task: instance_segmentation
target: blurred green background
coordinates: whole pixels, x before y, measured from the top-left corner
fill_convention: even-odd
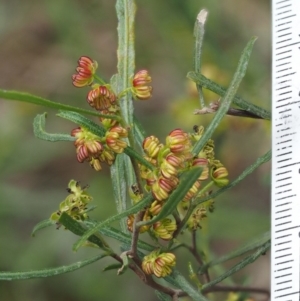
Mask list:
[[[186,75],[193,67],[193,28],[195,18],[200,9],[207,8],[209,12],[203,49],[203,75],[227,87],[234,72],[241,52],[252,35],[258,36],[246,75],[239,89],[239,94],[248,100],[270,110],[270,1],[248,0],[213,0],[207,1],[189,0],[147,1],[137,0],[136,35],[136,69],[149,69],[153,79],[153,97],[150,101],[136,103],[135,111],[148,133],[163,139],[171,130],[179,126],[189,132],[194,124],[207,126],[213,116],[196,116],[191,113],[199,106],[194,86],[186,80]],[[52,143],[39,140],[33,136],[32,121],[36,114],[48,111],[47,131],[68,133],[77,126],[55,116],[56,111],[27,104],[0,100],[0,107],[0,271],[23,271],[53,267],[74,262],[95,255],[98,250],[83,248],[76,253],[72,252],[72,245],[78,238],[62,229],[49,228],[40,232],[33,239],[30,234],[34,225],[50,216],[67,194],[65,189],[70,179],[75,179],[89,185],[97,209],[91,213],[92,217],[102,220],[115,211],[108,168],[98,174],[86,164],[77,164],[74,145],[66,142]],[[113,0],[76,0],[0,0],[0,88],[24,91],[67,104],[89,108],[84,96],[89,89],[77,89],[72,86],[71,76],[81,55],[87,55],[98,61],[100,75],[107,80],[116,72],[117,22]],[[270,164],[261,167],[236,188],[216,199],[216,210],[207,220],[199,233],[199,249],[206,250],[209,244],[211,252],[208,257],[224,254],[264,232],[270,228],[269,174]],[[155,294],[130,272],[118,277],[114,271],[102,272],[103,267],[113,261],[103,260],[73,273],[45,279],[8,282],[0,282],[0,299],[4,301],[47,301],[142,300],[147,301],[156,300]],[[250,164],[270,148],[269,122],[229,117],[225,117],[214,136],[217,156],[229,170],[231,179],[235,178]],[[269,288],[269,259],[268,254],[233,277],[233,281],[263,288]],[[186,275],[188,254],[181,252],[182,261],[177,264]],[[204,92],[207,103],[218,99],[217,95]],[[220,300],[226,300],[225,295],[220,295]]]

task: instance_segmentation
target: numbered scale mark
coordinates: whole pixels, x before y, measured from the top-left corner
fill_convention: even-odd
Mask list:
[[[272,7],[272,114],[272,230],[271,291],[271,300],[290,301],[300,301],[300,296],[300,183],[300,0],[288,0],[278,1],[272,0]]]

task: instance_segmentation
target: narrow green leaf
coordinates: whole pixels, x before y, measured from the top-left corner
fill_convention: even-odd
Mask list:
[[[149,195],[139,202],[125,211],[119,214],[113,216],[109,218],[104,221],[97,224],[93,227],[84,233],[80,239],[74,244],[73,249],[74,250],[76,251],[89,237],[101,229],[105,227],[111,223],[131,214],[134,214],[141,210],[153,201],[153,197],[150,193]]]
[[[226,186],[220,189],[208,196],[199,199],[194,202],[195,205],[198,205],[210,199],[216,198],[219,195],[223,193],[227,190],[235,186],[240,182],[247,176],[250,174],[261,165],[267,162],[271,159],[271,150],[265,154],[257,159],[255,163],[245,169],[235,180],[231,182]]]
[[[187,74],[187,77],[193,81],[197,84],[213,92],[222,97],[224,96],[226,92],[225,88],[221,86],[207,78],[203,75],[192,71]],[[241,97],[237,95],[233,98],[233,103],[243,109],[257,116],[259,116],[264,119],[269,120],[271,119],[271,113],[266,110],[251,103],[245,100]]]
[[[67,214],[63,212],[59,220],[60,225],[61,224],[67,229],[73,233],[79,236],[81,236],[85,233],[87,229],[80,224],[80,223],[76,221]],[[109,251],[109,246],[101,236],[100,234],[94,234],[96,235],[91,235],[87,240],[104,250]]]
[[[61,111],[57,114],[57,116],[64,118],[73,122],[85,128],[89,131],[98,136],[101,137],[105,136],[106,131],[104,128],[100,123],[98,124],[80,114],[79,114],[75,112]]]
[[[131,79],[133,75],[135,67],[135,61],[134,38],[134,21],[136,9],[135,5],[134,0],[117,0],[116,5],[116,9],[118,20],[118,48],[117,52],[118,60],[118,73],[120,78],[118,90],[119,94],[122,90],[123,91],[131,86]],[[133,126],[133,111],[132,96],[130,92],[127,92],[123,97],[120,102],[121,109],[123,117],[128,125]]]
[[[56,223],[50,220],[51,219],[48,219],[44,220],[40,222],[36,225],[34,227],[32,231],[31,236],[34,237],[37,231],[38,231],[47,227],[51,226],[55,224]]]
[[[133,167],[132,161],[130,156],[126,156],[125,158],[124,156],[124,168],[125,178],[127,186],[127,188],[132,186],[132,185],[137,183],[136,177],[134,172]],[[128,198],[129,200],[131,199],[129,198]]]
[[[196,290],[181,274],[178,270],[174,270],[172,274],[171,275],[174,279],[179,287],[185,292],[195,301],[208,301],[202,294],[202,293]]]
[[[194,33],[193,33],[195,38],[194,55],[194,69],[196,73],[200,73],[201,69],[201,57],[203,40],[205,32],[205,30],[204,26],[207,18],[208,12],[206,9],[202,9],[197,16],[196,21],[194,27]]]
[[[125,158],[123,154],[121,154],[117,156],[115,161],[113,165],[112,165],[110,169],[112,182],[114,199],[116,203],[117,213],[119,214],[126,210],[127,208],[127,194],[126,187],[124,162]],[[126,220],[123,218],[124,219],[120,219],[120,225],[122,232],[126,233],[128,231],[127,228]]]
[[[123,266],[122,265],[121,263],[113,263],[115,264],[111,264],[107,266],[104,268],[103,267],[103,271],[106,271],[119,269]]]
[[[233,274],[244,268],[247,265],[254,262],[259,257],[263,254],[270,248],[271,244],[270,240],[267,241],[267,242],[260,247],[257,251],[250,255],[246,257],[241,261],[228,270],[223,274],[218,277],[212,281],[208,283],[203,285],[201,291],[206,291],[204,290],[218,283],[227,278]]]
[[[34,119],[33,123],[34,135],[38,138],[44,140],[53,142],[62,141],[74,141],[76,138],[68,134],[54,133],[56,134],[49,133],[45,131],[45,126],[47,113],[46,112],[42,114],[38,114]]]
[[[206,143],[211,137],[215,129],[216,129],[228,110],[233,99],[238,89],[240,83],[246,72],[247,67],[250,57],[254,43],[258,37],[253,37],[248,43],[243,51],[240,59],[238,65],[237,69],[229,86],[229,87],[221,101],[221,104],[213,119],[207,128],[200,140],[194,145],[193,150],[193,154],[197,155],[205,145]]]
[[[99,232],[104,235],[112,238],[122,243],[126,244],[130,246],[132,237],[131,238],[131,234],[124,233],[119,230],[109,226],[100,229]],[[152,252],[155,248],[155,247],[139,239],[138,244],[138,249],[146,250]],[[85,223],[89,228],[93,227],[97,224],[99,224],[95,221],[84,221],[84,225]]]
[[[200,176],[202,172],[202,168],[194,168],[184,174],[182,178],[180,178],[180,182],[178,186],[175,191],[171,194],[169,198],[162,208],[158,215],[156,216],[152,219],[148,221],[143,221],[138,223],[138,226],[140,226],[152,224],[159,220],[160,220],[172,213],[177,206],[180,201],[182,201],[186,194],[195,182]]]
[[[20,280],[36,278],[42,278],[54,276],[74,271],[92,263],[93,263],[109,255],[104,253],[104,254],[99,255],[89,259],[82,261],[80,261],[70,265],[53,268],[34,271],[24,272],[0,272],[0,280],[4,280],[8,281],[15,280]]]
[[[128,156],[124,156],[123,163],[123,171],[124,177],[123,179],[125,187],[125,192],[123,196],[125,204],[129,204],[129,206],[131,206],[133,202],[132,202],[128,192],[131,186],[137,183],[135,172],[134,174],[133,163],[134,161]],[[128,219],[124,218],[120,221],[123,223],[123,230],[124,234],[125,232],[129,233],[129,231],[127,225],[127,220]],[[127,207],[126,205],[125,209],[125,211]]]
[[[206,9],[202,9],[197,16],[197,18],[194,27],[195,46],[194,49],[194,70],[197,74],[201,72],[201,58],[203,39],[205,31],[204,27],[208,13]],[[201,108],[205,106],[204,98],[202,90],[202,86],[198,84],[196,84],[199,96],[200,104]]]
[[[151,170],[154,168],[152,164],[150,163],[142,156],[132,148],[129,146],[124,149],[124,153],[140,162],[141,164],[145,166]]]
[[[133,135],[135,139],[137,147],[138,146],[140,146],[140,151],[144,151],[142,149],[142,145],[144,140],[146,136],[146,133],[138,119],[134,116],[133,117],[134,124],[133,131]]]
[[[161,292],[157,290],[155,290],[155,294],[160,301],[172,301],[171,297],[168,295]]]
[[[243,255],[260,247],[270,240],[270,232],[267,232],[258,238],[255,238],[252,242],[248,243],[240,248],[229,253],[216,259],[211,261],[204,265],[200,268],[199,273],[201,273],[205,271],[209,268],[216,265],[227,261],[232,259]]]
[[[33,95],[28,93],[15,91],[11,90],[6,90],[0,89],[0,97],[7,100],[12,100],[24,102],[51,108],[56,109],[76,112],[89,115],[98,116],[102,116],[102,115],[95,111],[82,109],[80,108],[67,105],[56,102],[51,101],[44,98]]]

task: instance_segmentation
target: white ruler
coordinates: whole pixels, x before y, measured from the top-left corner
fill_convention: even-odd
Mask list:
[[[271,286],[271,301],[277,300],[284,301],[300,301],[300,177],[300,0],[272,0],[272,29],[273,33],[272,52],[273,56],[272,63],[272,185],[272,233]]]

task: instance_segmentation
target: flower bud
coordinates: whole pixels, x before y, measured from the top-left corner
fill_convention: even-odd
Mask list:
[[[136,215],[129,215],[127,219],[127,229],[131,232],[133,232],[133,227],[135,216]],[[144,233],[144,232],[148,231],[151,226],[147,225],[143,225],[145,226],[140,227],[139,231],[140,233]],[[147,211],[146,211],[144,215],[142,220],[145,221],[150,219],[150,217]]]
[[[103,146],[99,140],[100,138],[87,130],[88,129],[82,128],[77,128],[72,130],[71,135],[77,138],[74,144],[76,148],[77,158],[80,163],[92,157],[96,157],[100,155],[103,150]]]
[[[105,145],[104,148],[103,152],[99,155],[99,158],[101,162],[105,162],[109,165],[112,165],[114,163],[115,159],[115,155],[113,151],[108,148],[109,147]]]
[[[122,153],[127,146],[127,143],[119,138],[123,138],[127,137],[128,134],[126,129],[125,129],[120,126],[116,126],[107,131],[105,137],[107,146],[116,153]]]
[[[212,179],[218,187],[223,187],[227,185],[228,185],[229,181],[227,178],[228,176],[228,172],[227,170],[220,161],[216,160],[215,160],[212,162],[212,166],[210,171],[210,175]]]
[[[179,182],[178,178],[174,177],[170,178],[165,178],[161,176],[162,177],[159,177],[157,181],[153,184],[151,188],[152,192],[153,195],[156,200],[160,201],[164,200],[168,198],[170,193],[176,188]]]
[[[175,129],[167,136],[166,141],[166,146],[170,148],[170,151],[176,154],[183,154],[191,151],[192,147],[191,142],[189,138],[187,133],[180,129]]]
[[[170,178],[176,176],[177,176],[179,168],[182,164],[182,159],[178,156],[174,155],[173,153],[169,153],[162,161],[162,162],[160,166],[160,170],[162,174],[165,178]]]
[[[107,118],[103,117],[99,117],[99,119],[104,128],[109,129],[114,126],[118,125],[118,121],[115,119]],[[107,115],[111,115],[114,113],[112,113],[108,110],[102,110],[101,113]]]
[[[164,240],[170,240],[173,238],[173,234],[174,232],[177,228],[175,221],[168,218],[166,218],[153,224],[153,231],[154,235]]]
[[[152,158],[156,158],[158,153],[162,146],[163,145],[159,142],[158,138],[152,135],[153,136],[146,137],[143,142],[142,146],[145,152],[148,156]]]
[[[174,254],[172,253],[163,253],[159,254],[159,251],[153,251],[148,255],[144,257],[142,264],[142,268],[145,273],[149,275],[153,274],[158,278],[162,277],[166,277],[167,275],[171,274],[172,270],[171,268],[176,265],[176,259]]]
[[[201,185],[201,183],[199,179],[198,179],[189,190],[185,196],[183,200],[185,202],[189,201],[190,200],[197,195],[198,192]]]
[[[102,169],[101,164],[99,159],[97,158],[92,157],[89,163],[90,163],[91,167],[97,171],[100,171]]]
[[[201,181],[207,180],[209,176],[209,170],[208,163],[209,163],[207,159],[205,158],[195,158],[194,160],[193,158],[192,166],[197,166],[202,168],[202,172],[199,178],[197,178]]]
[[[104,110],[108,110],[112,105],[115,105],[116,99],[116,97],[114,93],[105,86],[97,86],[87,94],[87,101],[90,105],[92,107],[100,111]]]
[[[148,85],[151,83],[151,78],[147,70],[141,70],[135,74],[132,83],[132,92],[135,97],[141,100],[145,100],[149,99],[152,95],[152,87]]]
[[[110,130],[111,133],[118,133],[119,137],[122,138],[126,138],[128,137],[128,133],[126,129],[118,125],[113,127]]]
[[[212,179],[218,187],[223,187],[227,185],[228,185],[229,181],[228,177],[228,173],[227,169],[223,166],[219,166],[221,167],[213,167],[211,170],[211,177]]]
[[[153,216],[158,215],[159,211],[160,212],[162,208],[162,202],[160,202],[156,200],[155,201],[151,203],[149,210],[149,213]]]
[[[82,87],[87,86],[92,84],[94,75],[98,66],[97,62],[92,60],[88,57],[87,56],[83,56],[79,58],[78,63],[78,67],[76,68],[77,74],[72,75],[73,85],[76,87]]]
[[[152,187],[152,185],[156,183],[157,179],[156,172],[154,171],[149,171],[149,169],[147,175],[146,173],[146,178],[145,176],[147,186]]]

